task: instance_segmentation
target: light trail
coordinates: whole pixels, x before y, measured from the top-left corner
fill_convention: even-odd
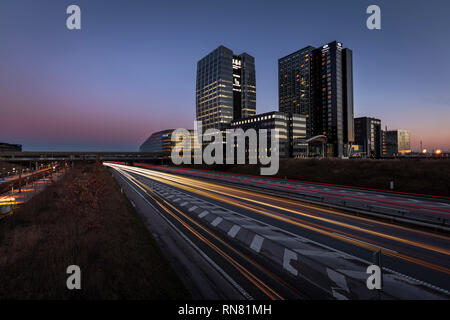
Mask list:
[[[124,171],[117,168],[114,168],[117,170],[131,181],[135,185],[149,196],[154,201],[167,213],[174,218],[196,237],[210,247],[237,269],[240,274],[241,274],[267,296],[273,300],[278,299],[283,300],[284,298],[262,280],[256,276],[241,264],[226,253],[216,245],[199,233],[173,212],[175,211],[191,223],[211,236],[217,241],[231,250],[266,274],[288,287],[303,297],[307,297],[305,295],[262,266],[255,261],[229,245],[219,237],[168,202],[155,193],[147,186]],[[161,200],[158,200],[154,197],[157,197]],[[153,194],[152,196],[149,192]]]
[[[387,193],[393,195],[403,195],[419,197],[428,197],[440,199],[450,200],[449,196],[434,195],[409,192],[406,192],[391,190],[380,189],[367,187],[361,187],[320,182],[299,180],[297,179],[291,179],[275,177],[267,177],[249,174],[229,172],[218,172],[224,176],[230,176],[243,177],[263,179],[265,178],[279,181],[308,184],[327,187],[334,187],[366,191]],[[202,169],[188,168],[190,169],[157,166],[145,164],[140,164],[138,163],[134,166],[149,168],[157,170],[173,171],[184,172],[194,172],[200,175],[210,176],[214,175],[220,177],[220,175],[217,175],[217,171]],[[117,164],[123,164],[122,162]]]
[[[192,185],[201,188],[210,192],[218,193],[226,196],[239,198],[239,199],[280,210],[289,212],[309,218],[336,225],[357,231],[400,242],[413,246],[420,247],[427,250],[439,252],[443,254],[450,255],[450,250],[428,245],[414,241],[363,228],[327,218],[320,217],[283,206],[271,204],[265,201],[261,201],[241,196],[241,194],[256,196],[265,200],[279,200],[276,197],[245,190],[233,188],[207,182],[200,181],[189,178],[175,176],[164,173],[156,172],[155,171],[146,172],[137,171],[151,178],[157,177],[181,184],[185,187],[190,188],[189,191],[197,193],[196,189],[191,188]],[[316,207],[314,209],[335,214],[343,215],[333,210],[327,209],[320,209]],[[215,198],[215,200],[227,200],[210,194],[202,194],[204,195]],[[294,200],[286,201],[282,201],[297,204]],[[388,225],[385,223],[379,223],[385,226]],[[365,220],[368,221],[368,218],[361,218]],[[167,182],[159,180],[160,182],[167,183]],[[407,231],[413,231],[415,230],[409,229]],[[174,186],[180,187],[178,184]],[[247,208],[245,204],[243,208]],[[449,240],[448,238],[444,238],[445,240]],[[233,204],[236,202],[229,203],[229,200],[228,203]],[[404,230],[407,228],[401,228]]]
[[[382,247],[390,247],[386,244],[374,245],[370,245],[371,240],[365,239],[361,237],[328,227],[301,220],[275,212],[270,211],[247,203],[243,203],[235,199],[237,198],[261,205],[288,212],[347,228],[360,232],[418,247],[446,255],[450,254],[449,250],[402,238],[351,225],[326,218],[319,217],[306,213],[261,201],[256,200],[241,196],[240,194],[255,195],[265,199],[272,199],[277,197],[256,194],[258,193],[223,186],[211,183],[154,171],[131,167],[125,167],[123,169],[182,189],[203,196],[264,215],[291,224],[361,247],[374,251],[378,251]],[[407,261],[448,274],[450,274],[450,269],[424,261],[398,252],[400,249],[391,247],[388,249],[393,251],[384,250],[383,253]],[[337,213],[333,210],[325,209],[323,211],[328,212]],[[350,238],[359,238],[359,242]],[[411,230],[403,227],[402,226],[402,230]],[[197,188],[203,189],[204,191],[198,190]],[[223,195],[218,197],[217,193]],[[236,193],[229,193],[230,190]],[[233,197],[232,199],[223,196]],[[196,188],[191,187],[195,185]]]
[[[232,177],[226,177],[227,180],[232,180],[240,182],[244,181],[252,184],[256,184],[269,185],[270,187],[274,187],[281,190],[285,190],[288,189],[305,191],[324,194],[329,195],[342,199],[357,199],[362,202],[376,203],[378,202],[382,203],[386,203],[393,206],[398,208],[407,207],[411,207],[433,212],[437,211],[441,212],[444,211],[448,214],[450,214],[450,209],[432,207],[405,202],[389,200],[381,199],[377,199],[369,198],[357,195],[345,194],[338,193],[334,192],[315,189],[304,187],[284,185],[273,182],[263,181],[258,181],[246,179],[245,176],[240,178]],[[200,173],[200,175],[214,177],[212,178],[225,179],[221,175],[209,173]],[[157,168],[159,169],[169,171],[182,171],[181,169],[165,168]]]

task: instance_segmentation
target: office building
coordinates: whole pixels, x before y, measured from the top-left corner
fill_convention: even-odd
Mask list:
[[[411,153],[410,132],[406,130],[391,130],[389,131],[385,131],[385,137],[386,151],[385,156],[391,157],[396,156],[403,155]]]
[[[22,152],[22,145],[18,144],[12,144],[0,142],[0,152]]]
[[[352,51],[343,47],[341,43],[335,41],[318,48],[308,46],[285,57],[279,59],[279,108],[281,112],[302,114],[307,120],[307,138],[324,134],[327,138],[327,155],[339,157],[348,156],[351,144],[354,140],[353,103],[353,76]]]
[[[224,130],[232,120],[244,118],[255,115],[256,111],[256,89],[255,62],[253,57],[245,53],[236,56],[231,50],[223,46],[219,47],[203,58],[197,64],[196,97],[196,117],[197,121],[202,121],[203,131],[212,128]]]
[[[239,128],[244,130],[251,129],[255,129],[258,133],[260,129],[268,129],[267,146],[271,146],[271,129],[278,129],[279,151],[280,157],[296,157],[305,156],[306,154],[307,143],[305,142],[306,134],[306,119],[304,116],[296,114],[287,114],[287,113],[272,111],[274,112],[270,112],[232,121],[230,124],[230,129],[235,129]]]
[[[381,125],[381,121],[378,119],[367,117],[354,118],[355,142],[356,145],[361,145],[363,150],[362,151],[361,156],[363,155],[370,158],[380,158],[383,154],[383,146]]]
[[[139,148],[139,152],[149,152],[170,154],[175,145],[179,142],[183,142],[181,138],[180,141],[172,141],[172,134],[175,129],[167,129],[151,134]],[[191,135],[191,143],[190,145],[192,149],[194,144],[194,139],[193,130],[188,130]]]
[[[139,148],[139,152],[153,152],[158,153],[171,152],[173,144],[171,140],[171,136],[174,129],[169,129],[157,132],[151,134]]]

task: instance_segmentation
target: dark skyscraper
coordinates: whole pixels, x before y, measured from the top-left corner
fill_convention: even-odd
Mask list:
[[[311,73],[312,53],[314,48],[310,46],[293,53],[283,58],[279,59],[279,111],[281,112],[304,115],[307,119],[307,133],[308,137],[312,136],[311,120],[311,108],[312,104],[311,97]]]
[[[353,80],[352,51],[343,48],[341,43],[335,41],[318,48],[306,47],[283,58],[279,59],[279,105],[280,111],[305,115],[307,119],[307,136],[323,135],[327,136],[327,155],[341,157],[347,155],[347,148],[349,143],[353,142],[354,138],[353,109]]]
[[[379,158],[383,155],[382,132],[381,127],[381,121],[378,119],[367,117],[363,117],[354,119],[355,137],[355,144],[363,146],[365,155],[368,157],[372,157]]]
[[[254,58],[246,53],[239,55],[234,55],[231,50],[223,46],[219,47],[199,61],[197,65],[196,100],[196,119],[203,122],[203,130],[211,128],[223,129],[234,119],[244,118],[255,115],[256,111],[256,83]]]

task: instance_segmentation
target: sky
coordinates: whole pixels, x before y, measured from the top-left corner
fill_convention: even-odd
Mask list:
[[[440,148],[450,151],[450,43],[448,34],[450,30],[450,0],[415,1],[403,0],[388,1],[342,0],[239,0],[180,1],[96,0],[0,0],[0,141],[23,144],[23,151],[136,151],[141,143],[153,132],[170,128],[192,128],[195,117],[195,82],[197,61],[220,45],[224,45],[239,54],[245,51],[256,58],[257,114],[278,109],[277,59],[309,45],[317,47],[335,40],[353,50],[354,78],[354,117],[369,116],[381,119],[383,128],[411,130],[413,150],[419,150],[420,139],[428,149]],[[381,7],[381,30],[369,30],[366,26],[366,7],[375,3]],[[66,8],[74,3],[81,8],[81,30],[68,30],[66,26]]]

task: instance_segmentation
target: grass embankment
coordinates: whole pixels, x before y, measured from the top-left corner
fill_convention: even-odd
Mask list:
[[[0,220],[0,299],[181,299],[190,297],[180,280],[166,260],[150,233],[109,173],[99,163],[71,169],[64,177],[18,209],[15,214]],[[68,265],[78,265],[81,269],[81,290],[67,290],[66,281],[69,276],[66,272]]]
[[[275,177],[351,186],[382,189],[389,189],[389,181],[394,181],[394,191],[408,192],[435,195],[450,196],[450,161],[446,160],[418,159],[386,160],[360,160],[354,159],[350,160],[330,159],[280,159],[280,165],[278,173]],[[260,171],[258,165],[234,165],[230,166],[219,165],[215,166],[191,166],[195,168],[259,175]]]

